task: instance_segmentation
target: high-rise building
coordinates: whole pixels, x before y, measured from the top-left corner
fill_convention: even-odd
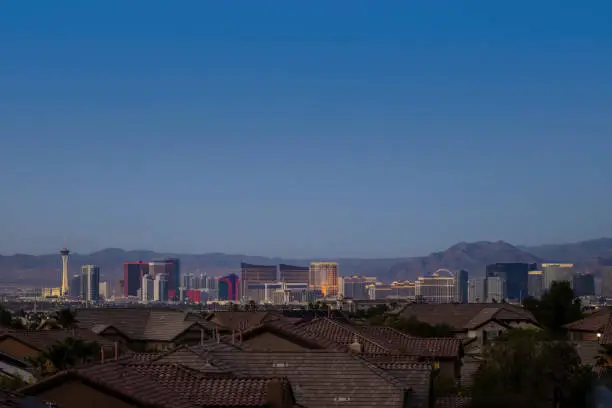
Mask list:
[[[486,277],[499,277],[506,281],[507,289],[507,299],[520,300],[527,296],[528,292],[528,271],[537,269],[537,265],[525,263],[497,263],[495,264],[486,265]]]
[[[583,296],[594,296],[595,294],[594,276],[591,274],[583,274],[579,273],[574,275],[573,280],[573,287],[574,295],[578,297]]]
[[[310,288],[314,290],[321,290],[326,297],[337,297],[339,292],[338,271],[338,264],[335,262],[312,262],[309,269],[309,279],[308,283]]]
[[[467,270],[461,269],[456,275],[456,286],[457,284],[456,292],[456,297],[457,295],[456,301],[459,303],[468,303],[468,288],[469,274]]]
[[[486,277],[486,289],[487,293],[486,300],[487,303],[502,303],[507,297],[507,290],[506,281],[502,277],[496,276]]]
[[[260,265],[250,264],[242,262],[241,265],[241,274],[240,279],[243,281],[247,281],[255,283],[278,282],[278,269],[277,265]]]
[[[487,297],[486,284],[486,278],[473,278],[468,280],[468,303],[482,303],[486,302]]]
[[[81,269],[81,297],[84,301],[89,302],[97,302],[99,299],[99,285],[100,271],[98,266],[92,265],[84,265]]]
[[[177,258],[166,258],[161,260],[154,260],[149,263],[149,274],[153,276],[153,278],[157,275],[163,273],[168,276],[168,288],[169,298],[173,298],[170,300],[177,300],[178,289],[181,285],[181,279],[180,260]]]
[[[600,269],[601,276],[600,281],[600,288],[601,288],[599,292],[602,297],[608,298],[612,297],[612,266],[605,266]]]
[[[150,301],[154,300],[154,279],[152,275],[147,274],[142,276],[142,280],[140,292],[141,294],[141,300],[143,303],[147,303]]]
[[[544,279],[544,290],[550,290],[553,282],[560,282],[562,281],[569,282],[570,285],[573,285],[573,277],[575,273],[574,266],[573,264],[569,263],[562,264],[558,263],[548,263],[546,264],[542,264],[542,267]]]
[[[99,286],[99,294],[100,298],[107,300],[111,297],[110,289],[111,287],[108,281],[100,281]]]
[[[429,276],[419,276],[415,282],[415,298],[419,301],[430,303],[453,303],[456,298],[456,292],[457,288],[456,281],[454,276],[440,276],[440,273],[436,272]]]
[[[187,290],[194,288],[195,278],[196,277],[192,274],[184,274],[182,278],[183,284],[182,282],[182,287],[186,289]]]
[[[164,273],[155,276],[154,281],[154,291],[153,300],[160,302],[168,302],[168,275]]]
[[[368,299],[368,291],[366,287],[367,285],[366,281],[361,277],[344,277],[344,297],[349,298],[356,300],[363,300]]]
[[[224,301],[239,301],[240,287],[240,279],[237,275],[233,273],[218,279],[218,294],[219,300]]]
[[[538,299],[542,296],[544,289],[544,282],[543,271],[538,270],[528,271],[528,295],[537,299]]]
[[[157,275],[159,274],[166,273],[166,267],[167,263],[163,260],[155,260],[149,262],[149,269],[148,274],[152,276],[153,278]]]
[[[305,266],[296,266],[283,264],[279,264],[279,278],[280,282],[291,283],[308,283],[309,277],[309,267]]]
[[[278,282],[278,269],[277,265],[258,265],[241,262],[240,282],[242,283],[242,291],[239,296],[239,298],[246,297],[246,288],[249,283],[274,283]]]
[[[166,266],[166,270],[165,272],[168,276],[168,293],[174,293],[172,300],[177,300],[176,295],[177,290],[180,286],[181,280],[181,276],[180,259],[176,258],[165,258]]]
[[[76,274],[78,275],[73,275],[70,285],[70,296],[73,298],[79,298],[81,295],[81,275]]]
[[[138,292],[141,288],[142,280],[143,276],[149,274],[149,263],[140,261],[136,262],[128,262],[124,263],[124,283],[123,287],[124,291],[123,293],[125,297],[134,296],[138,296]]]
[[[70,288],[68,278],[68,260],[70,252],[67,248],[63,248],[60,252],[62,264],[62,272],[61,295],[64,296],[68,296],[70,293]]]

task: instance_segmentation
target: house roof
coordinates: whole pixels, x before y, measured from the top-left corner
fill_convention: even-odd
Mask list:
[[[575,321],[564,326],[567,330],[572,331],[600,332],[601,332],[608,322],[612,314],[610,308],[606,307],[600,309],[597,311],[582,319]]]
[[[600,344],[607,345],[612,344],[612,313],[608,313],[608,318],[604,326],[602,331],[602,335],[600,339]]]
[[[263,332],[270,332],[294,342],[300,344],[309,349],[328,349],[340,351],[347,350],[344,346],[324,337],[318,336],[317,333],[309,330],[307,325],[296,325],[293,321],[289,321],[285,319],[280,319],[276,320],[271,320],[250,328],[241,333],[237,332],[225,339],[229,343],[238,343],[244,350],[250,350],[247,345],[240,343],[241,337],[243,341],[258,335]]]
[[[127,364],[123,361],[93,366],[83,369],[64,372],[23,389],[22,392],[31,395],[35,395],[60,383],[76,379],[84,382],[118,398],[149,407],[193,408],[198,407],[261,407],[266,406],[268,399],[267,395],[271,385],[290,392],[290,385],[285,378],[242,377],[214,376],[174,364]]]
[[[595,366],[598,358],[600,356],[601,348],[600,344],[598,342],[590,341],[574,341],[573,344],[578,354],[583,365],[588,365]]]
[[[206,331],[206,338],[210,337],[216,325],[203,319],[194,320],[192,315],[177,310],[134,308],[101,308],[97,309],[83,309],[78,311],[77,316],[79,327],[85,327],[100,333],[112,327],[130,339],[134,340],[157,341],[171,341],[190,328],[199,326]]]
[[[245,330],[259,325],[267,321],[280,319],[283,316],[275,312],[263,311],[250,312],[244,311],[219,311],[209,314],[206,318],[207,321],[213,321],[224,329],[227,330]]]
[[[335,406],[352,407],[376,406],[381,407],[401,407],[404,399],[404,390],[409,388],[396,378],[359,358],[346,353],[323,350],[309,350],[298,352],[211,352],[209,356],[226,369],[239,376],[280,376],[289,378],[297,404],[310,408],[326,408]]]
[[[45,402],[39,399],[20,395],[9,391],[4,390],[0,390],[0,408],[53,408],[56,406],[54,404]]]
[[[436,304],[414,303],[406,305],[399,315],[406,318],[414,317],[421,321],[431,325],[446,324],[459,331],[467,330],[483,324],[490,320],[494,319],[502,322],[517,321],[526,321],[537,324],[537,322],[531,313],[522,307],[508,304],[478,304],[474,303],[468,304],[455,304],[451,303],[443,304]]]
[[[219,373],[228,371],[223,369],[222,364],[215,364],[214,358],[210,357],[210,352],[218,351],[233,352],[241,352],[239,348],[221,342],[209,341],[201,345],[195,346],[180,346],[159,355],[149,360],[152,364],[179,364],[203,372],[208,372]]]
[[[427,405],[416,404],[416,401],[425,401],[429,393],[429,383],[431,376],[431,366],[421,363],[414,363],[410,356],[378,356],[366,355],[370,360],[343,352],[323,350],[312,350],[297,352],[244,352],[233,346],[216,342],[216,347],[211,344],[191,347],[182,346],[162,354],[148,362],[135,363],[128,357],[118,360],[126,366],[138,371],[141,376],[150,376],[149,371],[155,373],[157,369],[141,368],[150,366],[181,367],[189,373],[197,371],[201,376],[218,378],[218,384],[224,384],[220,378],[287,378],[297,401],[301,406],[312,408],[325,408],[338,405],[350,408],[377,405],[383,407],[403,407],[404,391],[411,390],[413,406],[420,408]],[[172,382],[160,384],[165,389],[176,390]],[[183,373],[169,373],[161,371],[172,377],[181,377]],[[189,395],[188,391],[179,388],[180,395]],[[234,384],[232,390],[241,388]],[[221,390],[219,395],[226,395]],[[183,408],[180,404],[174,407]],[[383,369],[386,363],[388,369]]]
[[[354,326],[340,323],[330,319],[324,318],[316,319],[298,326],[300,330],[309,332],[315,337],[319,339],[323,338],[346,347],[358,340],[362,345],[364,353],[373,354],[399,353],[422,357],[454,358],[461,354],[461,340],[454,338],[420,338],[407,335],[396,330],[383,327]]]
[[[114,347],[114,343],[102,337],[87,329],[77,329],[71,330],[57,329],[55,330],[42,330],[38,331],[24,330],[10,330],[0,334],[0,339],[2,339],[10,337],[37,350],[41,351],[58,342],[62,342],[71,337],[87,341],[94,341],[105,347]]]
[[[464,396],[447,396],[445,397],[440,397],[436,399],[435,408],[467,408],[471,406],[471,398]]]
[[[407,366],[403,364],[399,364],[395,365],[387,366],[386,372],[391,375],[411,389],[410,401],[408,406],[416,408],[425,408],[429,407],[431,383],[431,374],[432,370],[430,366],[426,365],[414,366]]]

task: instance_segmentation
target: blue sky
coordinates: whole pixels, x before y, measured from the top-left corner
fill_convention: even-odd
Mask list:
[[[294,257],[327,256],[404,256],[425,254],[464,241],[503,239],[516,244],[565,242],[612,235],[612,159],[612,27],[607,19],[612,9],[610,2],[540,1],[334,1],[70,1],[39,1],[4,1],[0,7],[0,185],[0,254],[56,252],[65,239],[74,251],[87,252],[108,247],[201,253],[214,251]]]

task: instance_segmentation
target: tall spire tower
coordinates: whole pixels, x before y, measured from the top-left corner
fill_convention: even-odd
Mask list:
[[[62,262],[62,273],[61,296],[65,296],[69,295],[69,291],[68,270],[68,258],[70,251],[65,247],[60,251]]]

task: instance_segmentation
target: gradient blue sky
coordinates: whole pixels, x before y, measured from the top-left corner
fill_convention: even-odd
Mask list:
[[[424,254],[463,241],[503,239],[516,244],[558,243],[612,235],[612,30],[610,1],[542,1],[227,1],[12,1],[0,4],[0,254],[56,252],[66,238],[73,251],[87,252],[108,247],[199,253],[216,251],[278,256],[403,256]]]

